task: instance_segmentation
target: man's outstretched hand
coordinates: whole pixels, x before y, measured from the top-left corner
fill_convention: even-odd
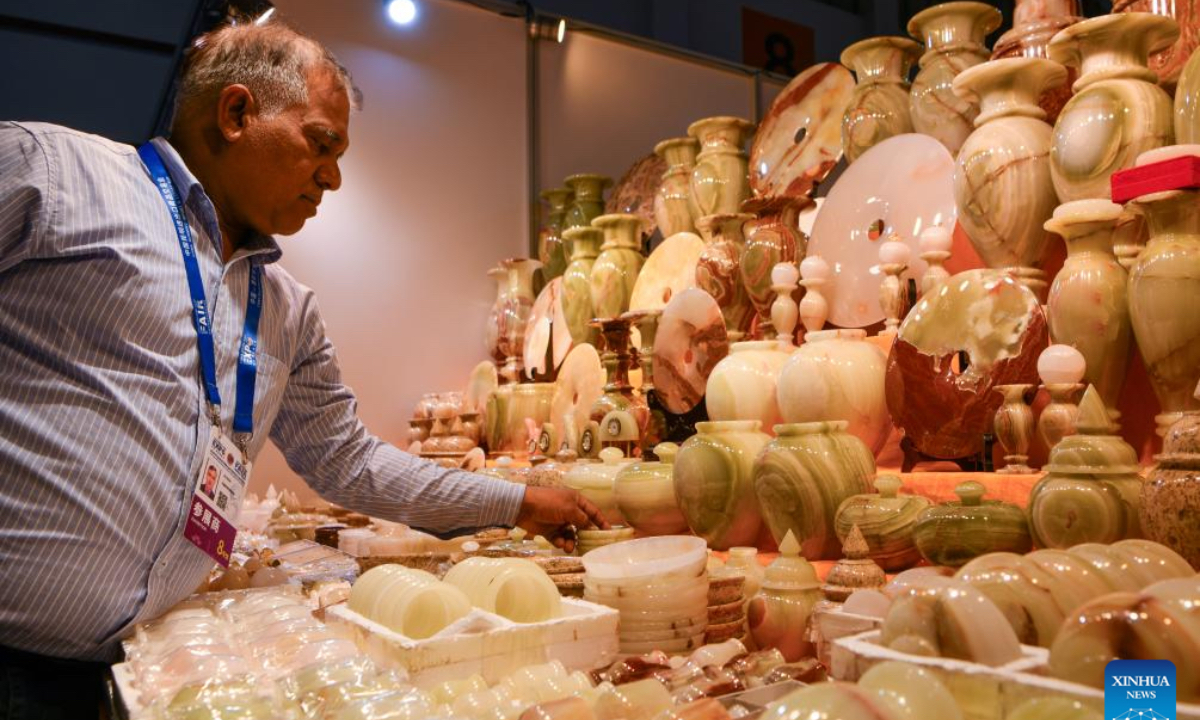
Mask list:
[[[569,553],[574,550],[576,529],[594,526],[603,529],[610,528],[598,508],[589,500],[574,490],[563,488],[526,487],[524,498],[515,524],[533,535],[541,535]]]

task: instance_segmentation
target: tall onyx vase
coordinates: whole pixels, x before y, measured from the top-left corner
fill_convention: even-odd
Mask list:
[[[968,69],[954,79],[954,90],[962,96],[980,100],[980,114],[975,118],[976,130],[969,136],[957,156],[953,185],[960,221],[978,255],[990,269],[1015,269],[1019,280],[1041,297],[1046,287],[1042,268],[1051,240],[1043,225],[1051,216],[1058,202],[1050,171],[1049,154],[1053,133],[1036,101],[1044,89],[1065,82],[1066,72],[1059,64],[1041,58],[1013,58],[988,62]]]
[[[567,207],[563,223],[564,229],[590,226],[592,221],[604,213],[604,190],[613,184],[610,177],[594,174],[576,174],[565,178],[564,183],[573,194],[573,198]]]
[[[592,267],[591,282],[591,291],[593,310],[597,318],[615,318],[628,311],[634,284],[645,260],[640,250],[642,221],[639,216],[630,214],[607,214],[593,219],[593,226],[601,230],[604,238],[600,253]]]
[[[1070,26],[1056,35],[1050,45],[1051,59],[1081,71],[1073,87],[1076,93],[1063,109],[1056,122],[1051,153],[1051,171],[1057,195],[1062,202],[1111,197],[1110,179],[1113,173],[1133,166],[1140,153],[1174,143],[1172,98],[1157,84],[1157,75],[1147,65],[1149,53],[1172,44],[1178,35],[1178,26],[1172,18],[1146,13],[1129,13],[1092,18]]]
[[[938,139],[954,156],[972,131],[975,118],[979,112],[977,103],[957,95],[952,91],[952,82],[960,72],[988,60],[989,53],[984,43],[985,38],[1000,25],[1002,18],[999,9],[981,2],[946,2],[917,13],[908,24],[908,33],[926,45],[926,51],[920,59],[920,70],[913,82],[910,93],[910,112],[914,130]]]
[[[740,267],[745,249],[744,224],[754,219],[753,215],[742,213],[726,213],[702,217],[697,222],[697,227],[706,244],[697,264],[696,273],[696,285],[716,299],[724,318],[730,341],[740,340],[749,329],[754,317],[754,308],[742,279]]]
[[[747,154],[742,150],[755,125],[738,117],[719,116],[698,120],[689,126],[687,134],[700,142],[700,148],[692,174],[690,191],[697,219],[706,215],[738,212],[742,202],[750,196]]]
[[[1175,190],[1138,197],[1134,202],[1135,208],[1146,216],[1151,239],[1134,264],[1129,278],[1129,309],[1135,336],[1162,412],[1157,419],[1160,435],[1186,411],[1200,410],[1200,401],[1193,396],[1200,378],[1200,314],[1194,306],[1200,295],[1200,190]]]
[[[654,201],[655,218],[663,238],[668,238],[678,232],[695,232],[694,220],[700,215],[691,191],[691,180],[699,149],[699,142],[690,136],[665,140],[658,143],[653,150],[668,164]]]
[[[1128,275],[1113,253],[1113,234],[1122,213],[1121,207],[1105,199],[1077,201],[1060,206],[1045,228],[1062,236],[1067,246],[1068,255],[1050,290],[1047,312],[1052,342],[1074,346],[1084,356],[1086,363],[1084,382],[1095,386],[1108,409],[1115,410],[1124,384],[1130,356],[1132,335],[1127,299]]]
[[[894,135],[913,132],[913,127],[909,107],[909,88],[908,77],[913,64],[921,54],[921,45],[904,37],[877,37],[858,42],[847,48],[841,55],[841,63],[855,71],[857,83],[842,120],[842,148],[848,162],[852,162],[869,148]]]
[[[509,259],[502,262],[501,266],[505,270],[507,286],[502,301],[499,305],[498,343],[500,352],[504,354],[505,360],[501,373],[509,382],[516,382],[523,371],[523,355],[525,334],[534,301],[533,282],[534,272],[541,266],[538,261],[530,259]]]
[[[572,339],[576,345],[587,344],[597,345],[598,336],[591,322],[596,316],[593,307],[591,289],[592,270],[598,255],[603,236],[600,230],[589,226],[565,229],[563,233],[570,253],[570,261],[563,275],[562,292],[563,310]]]
[[[745,246],[739,265],[741,280],[758,317],[758,330],[764,335],[772,328],[771,311],[776,295],[772,288],[771,272],[779,262],[796,263],[806,255],[808,237],[798,226],[798,218],[801,211],[813,205],[811,198],[782,196],[773,198],[753,198],[743,203],[743,210],[756,216],[744,224]]]
[[[539,259],[542,264],[543,280],[547,283],[563,274],[569,261],[569,257],[562,234],[567,205],[573,197],[572,192],[564,187],[542,191],[541,196],[549,206],[546,223],[539,234]]]

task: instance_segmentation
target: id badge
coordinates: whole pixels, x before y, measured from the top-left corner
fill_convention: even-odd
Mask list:
[[[236,536],[236,525],[244,492],[250,476],[251,465],[236,444],[215,425],[211,427],[206,454],[194,487],[184,531],[185,537],[223,567],[228,567]]]

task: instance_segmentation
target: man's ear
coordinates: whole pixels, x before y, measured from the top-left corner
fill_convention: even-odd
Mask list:
[[[233,142],[239,139],[253,117],[257,115],[257,106],[254,97],[246,86],[239,84],[234,84],[224,88],[219,95],[217,106],[217,125],[225,141]]]

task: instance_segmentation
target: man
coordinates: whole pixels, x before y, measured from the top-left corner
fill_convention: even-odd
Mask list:
[[[595,507],[573,492],[513,485],[428,464],[369,435],[355,415],[356,399],[344,385],[312,292],[276,264],[281,253],[271,235],[296,233],[341,182],[338,161],[349,145],[349,115],[355,91],[347,74],[321,45],[281,25],[243,25],[214,31],[198,41],[185,62],[171,137],[139,150],[54,125],[0,123],[0,568],[0,717],[16,716],[23,706],[35,717],[94,716],[98,664],[118,657],[120,640],[135,624],[155,617],[193,591],[214,562],[182,533],[207,460],[210,434],[233,438],[252,460],[270,436],[290,465],[323,496],[350,508],[437,532],[513,523],[551,538],[567,525],[604,524]],[[202,326],[211,329],[211,373],[206,366]],[[255,345],[250,321],[259,314]],[[243,376],[249,346],[249,384]],[[220,416],[210,429],[210,407]]]

